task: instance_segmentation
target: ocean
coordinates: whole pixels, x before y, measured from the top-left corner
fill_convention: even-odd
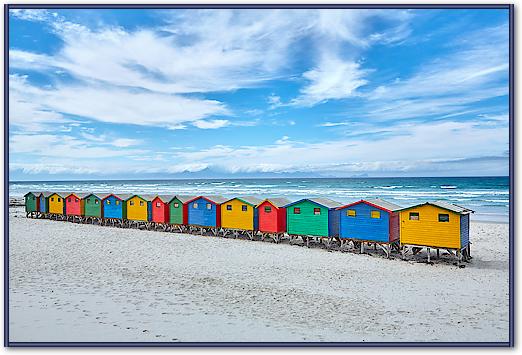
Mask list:
[[[38,182],[10,182],[9,193],[12,197],[22,196],[29,191],[111,192],[124,193],[203,195],[208,194],[230,197],[245,195],[253,195],[261,197],[274,197],[283,196],[293,200],[309,197],[327,197],[345,204],[365,198],[379,197],[388,200],[404,207],[432,200],[445,200],[475,210],[471,220],[508,222],[509,210],[509,177],[398,177],[396,178],[307,178],[219,179],[159,180],[54,181]]]

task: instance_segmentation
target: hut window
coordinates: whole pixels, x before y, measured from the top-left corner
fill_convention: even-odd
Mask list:
[[[232,209],[232,205],[226,205],[226,209],[229,211],[233,210]]]
[[[410,212],[409,215],[409,220],[417,220],[421,219],[419,217],[419,213],[417,212]]]
[[[79,201],[77,197],[75,200],[75,202],[78,202]]]
[[[210,210],[212,209],[212,205],[209,203],[207,203],[206,206],[207,209]]]
[[[68,202],[71,202],[71,198],[68,198]]]
[[[300,214],[301,210],[300,212],[300,208],[294,208],[294,214]]]
[[[94,202],[95,200],[95,204],[99,204],[99,200],[95,199]]]
[[[132,201],[129,201],[129,203],[132,207],[134,205],[134,201],[130,200]]]
[[[61,202],[61,198],[58,198],[58,202]]]
[[[439,222],[449,222],[449,214],[439,214],[438,217]]]
[[[140,206],[143,206],[144,205],[143,201],[140,201]]]
[[[161,207],[161,203],[159,202],[157,202],[156,205],[156,207]]]
[[[270,213],[271,211],[271,207],[269,206],[265,206],[264,210],[266,214],[267,213]]]
[[[350,217],[355,217],[356,215],[356,211],[354,210],[347,210],[346,215]]]
[[[116,200],[115,204],[116,202],[116,205],[118,205],[120,204],[120,201]]]
[[[89,203],[90,203],[90,199],[86,199],[86,202]]]
[[[314,208],[314,215],[320,215],[321,213],[321,212],[320,208]]]
[[[371,211],[371,218],[381,219],[380,218],[380,211]]]
[[[197,209],[198,207],[198,203],[194,203],[193,206],[194,209]]]
[[[179,208],[179,203],[174,203],[174,208]]]
[[[247,211],[247,205],[242,205],[242,211]]]
[[[54,202],[54,198],[51,198],[51,201]]]
[[[106,203],[108,205],[110,205],[110,200],[107,200]],[[118,201],[117,200],[117,202],[118,202]]]

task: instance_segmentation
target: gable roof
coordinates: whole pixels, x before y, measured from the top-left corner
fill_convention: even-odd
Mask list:
[[[62,198],[65,198],[71,194],[73,193],[70,192],[50,192],[50,195],[48,196],[53,196],[51,195],[55,194]]]
[[[89,196],[93,194],[94,193],[87,192],[89,193],[80,193],[75,195],[79,196],[82,199],[84,199]]]
[[[125,201],[133,197],[134,196],[136,196],[133,194],[124,193],[122,194],[110,194],[120,199],[121,200]]]
[[[81,195],[83,195],[82,199],[84,199],[92,195],[93,196],[99,199],[104,199],[105,195],[111,195],[109,194],[104,194],[96,193],[90,192],[92,193],[85,193]]]
[[[159,195],[153,195],[155,196],[151,199],[153,200],[157,198],[158,198],[164,203],[168,203],[176,196],[172,195],[160,194],[162,195],[157,194]]]
[[[188,202],[189,201],[193,200],[196,196],[192,195],[176,195],[172,197],[170,201],[168,201],[169,203],[173,200],[177,198],[178,200],[184,204]]]
[[[338,202],[328,198],[305,198],[288,204],[284,206],[285,208],[289,206],[291,206],[304,201],[309,201],[316,204],[327,208],[330,209],[336,208],[341,206],[341,203]]]
[[[364,203],[385,211],[390,212],[394,212],[400,210],[402,207],[398,205],[388,201],[378,198],[374,198],[372,199],[368,199],[364,200],[364,199],[348,204],[337,208],[335,209],[340,210],[362,203]]]
[[[124,200],[123,199],[121,194],[105,193],[100,193],[96,196],[99,196],[103,201],[111,196],[115,196],[114,197],[120,200]]]
[[[236,197],[229,199],[222,203],[225,203],[236,199],[241,201],[253,207],[255,207],[262,202],[262,200],[256,197],[252,196],[243,196],[241,197]]]
[[[202,198],[207,201],[214,204],[221,204],[227,201],[228,199],[222,196],[218,195],[209,195],[205,196],[199,195],[201,196],[197,196],[185,202],[186,203],[191,203],[191,202],[196,200]]]
[[[146,194],[140,194],[142,195],[137,194],[133,194],[131,198],[136,196],[146,201],[150,201],[154,200],[154,198],[158,195]]]
[[[28,192],[23,196],[26,197],[28,195],[32,194],[36,196],[39,196],[43,194],[42,192],[28,191],[30,192]]]
[[[269,202],[269,203],[277,208],[279,208],[283,207],[287,205],[291,202],[289,199],[282,197],[277,197],[273,198],[267,198],[261,201],[256,207],[258,207],[259,206],[265,202]]]
[[[439,200],[437,201],[431,202],[427,202],[407,207],[400,209],[400,211],[402,211],[415,208],[420,206],[429,205],[435,206],[440,208],[460,214],[465,214],[474,213],[474,211],[458,205],[444,201]]]

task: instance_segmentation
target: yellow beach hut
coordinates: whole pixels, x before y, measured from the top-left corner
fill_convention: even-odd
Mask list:
[[[222,228],[245,230],[252,231],[257,229],[257,211],[255,207],[262,202],[262,200],[251,196],[245,197],[238,197],[228,200],[221,204],[221,224]]]
[[[69,193],[52,193],[47,197],[48,207],[48,212],[52,214],[55,214],[64,215],[65,210],[64,207],[65,206],[64,201],[66,195],[69,195]]]
[[[434,202],[429,202],[405,208],[400,210],[400,242],[401,246],[421,247],[427,247],[429,256],[429,248],[442,249],[452,250],[456,251],[459,259],[463,252],[465,257],[469,256],[469,226],[470,220],[469,215],[475,211],[454,204],[443,201],[436,201]]]
[[[149,215],[150,208],[149,207],[153,197],[148,196],[144,195],[132,195],[125,200],[126,207],[127,219],[133,221],[144,221],[146,222],[150,220]]]

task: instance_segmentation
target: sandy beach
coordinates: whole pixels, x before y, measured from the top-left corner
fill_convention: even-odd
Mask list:
[[[104,227],[26,218],[22,207],[11,207],[9,224],[10,290],[10,342],[72,341],[209,342],[351,341],[508,341],[508,224],[471,223],[472,261],[461,270],[445,259],[428,266],[422,259],[403,261],[397,255],[389,260],[376,253],[363,255],[294,245]]]

